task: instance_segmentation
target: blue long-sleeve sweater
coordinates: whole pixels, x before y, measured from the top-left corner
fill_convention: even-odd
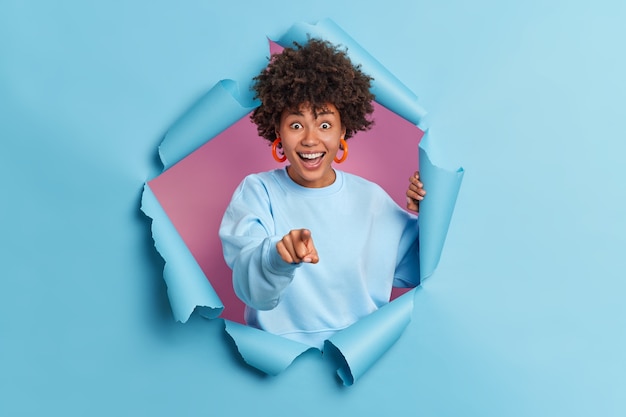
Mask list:
[[[247,176],[236,190],[224,215],[219,232],[226,262],[233,271],[233,283],[236,294],[247,304],[245,316],[249,325],[313,346],[321,347],[324,341],[337,331],[345,328],[389,302],[392,286],[411,287],[419,284],[418,228],[417,217],[400,208],[378,185],[356,176],[338,171],[333,185],[321,188],[301,187],[290,179],[285,168]],[[309,229],[319,256],[318,264],[290,264],[282,261],[275,246],[291,229]]]

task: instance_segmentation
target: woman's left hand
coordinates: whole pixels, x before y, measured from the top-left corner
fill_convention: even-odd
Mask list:
[[[423,187],[423,184],[420,180],[419,176],[419,172],[416,171],[409,179],[410,184],[406,194],[407,198],[407,209],[412,211],[419,212],[419,203],[423,200],[426,193]]]

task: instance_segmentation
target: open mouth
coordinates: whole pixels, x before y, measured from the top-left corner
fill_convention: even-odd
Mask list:
[[[315,165],[319,162],[321,161],[325,154],[325,152],[318,152],[314,153],[298,153],[298,155],[302,161],[304,161],[305,164],[310,165]]]

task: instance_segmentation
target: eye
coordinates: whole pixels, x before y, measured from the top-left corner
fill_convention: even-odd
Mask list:
[[[322,129],[326,130],[331,128],[331,124],[327,122],[323,122],[320,126]]]
[[[299,122],[295,122],[290,125],[290,127],[293,129],[301,129],[302,127],[302,126]]]

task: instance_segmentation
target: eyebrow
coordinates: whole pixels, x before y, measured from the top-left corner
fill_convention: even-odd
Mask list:
[[[335,113],[336,112],[326,109],[322,109],[319,111],[315,112],[316,118],[320,116],[321,115],[334,115]],[[299,110],[291,110],[293,111],[289,111],[288,115],[303,116],[303,113]]]

